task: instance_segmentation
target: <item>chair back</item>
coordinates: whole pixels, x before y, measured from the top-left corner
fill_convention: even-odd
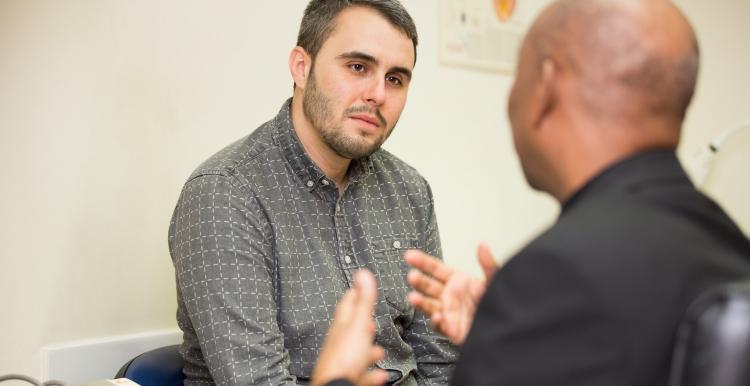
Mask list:
[[[685,319],[678,331],[670,377],[670,386],[750,386],[750,279],[742,282],[724,285],[712,289],[701,295],[689,309]]]
[[[132,380],[142,386],[183,386],[184,376],[182,371],[183,367],[183,360],[179,352],[179,345],[160,347],[137,356],[126,363],[116,374],[116,378],[127,378]]]

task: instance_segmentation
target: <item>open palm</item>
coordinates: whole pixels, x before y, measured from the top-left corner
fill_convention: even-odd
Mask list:
[[[417,250],[409,251],[405,256],[406,260],[414,269],[409,273],[408,280],[414,291],[409,294],[409,301],[417,308],[430,317],[433,327],[448,338],[456,345],[461,345],[465,339],[473,321],[477,306],[485,291],[486,283],[497,269],[497,265],[485,244],[481,244],[478,251],[478,259],[485,273],[485,279],[475,278],[448,266],[440,260]]]

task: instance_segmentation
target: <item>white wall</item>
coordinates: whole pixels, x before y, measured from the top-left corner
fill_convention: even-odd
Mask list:
[[[694,0],[676,0],[694,25],[701,47],[701,70],[695,98],[684,128],[683,140],[680,150],[681,157],[688,167],[695,166],[695,155],[709,142],[737,123],[750,120],[750,33],[750,2],[746,0],[728,0],[717,2]],[[743,229],[746,235],[750,235],[750,178],[746,167],[750,164],[750,137],[746,131],[735,138],[720,151],[712,177],[706,181],[706,191],[720,203]]]
[[[232,140],[245,135],[273,115],[292,90],[286,64],[305,1],[258,1],[98,0],[7,0],[0,2],[0,162],[3,166],[0,194],[0,373],[20,372],[39,376],[39,348],[56,342],[174,327],[174,275],[166,246],[166,229],[183,180],[199,162]],[[433,184],[445,253],[450,263],[476,273],[473,252],[478,240],[486,240],[503,259],[556,217],[556,205],[549,199],[526,188],[512,149],[504,104],[511,80],[508,76],[444,67],[437,63],[437,7],[435,1],[409,0],[404,2],[415,18],[421,35],[419,58],[407,108],[387,148],[417,167]],[[750,98],[749,3],[745,0],[726,0],[720,5],[698,0],[680,0],[700,33],[704,56],[702,78],[681,151],[685,160],[726,126],[747,116]],[[529,0],[522,6],[539,8],[546,0]],[[748,211],[745,202],[735,212]]]

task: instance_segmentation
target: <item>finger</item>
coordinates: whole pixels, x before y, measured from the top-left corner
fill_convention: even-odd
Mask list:
[[[448,336],[447,332],[445,331],[445,327],[443,323],[443,319],[441,311],[431,315],[431,316],[429,321],[432,328],[436,331],[444,335]]]
[[[408,272],[407,279],[408,283],[417,291],[429,297],[438,298],[441,296],[444,288],[443,284],[436,280],[426,275],[415,269],[413,269]]]
[[[434,325],[439,326],[443,321],[443,316],[442,312],[435,312],[430,318],[432,322]]]
[[[385,357],[385,351],[383,347],[379,346],[373,346],[370,353],[369,362],[371,364],[373,364],[381,360]]]
[[[419,293],[412,290],[407,296],[408,301],[415,307],[422,312],[428,316],[431,316],[435,313],[441,311],[442,307],[442,303],[435,299],[426,297]]]
[[[430,324],[433,329],[448,338],[453,344],[458,345],[462,345],[466,334],[461,335],[459,332],[460,327],[455,323],[448,323],[444,322],[443,313],[436,313],[430,320]]]
[[[375,323],[373,320],[373,312],[378,295],[377,283],[373,274],[369,271],[362,269],[354,273],[354,288],[350,290],[355,292],[355,298],[351,301],[349,314],[350,322],[349,328],[366,333],[375,334]]]
[[[479,263],[484,272],[485,279],[489,281],[499,267],[498,263],[492,254],[489,247],[484,242],[480,243],[477,251],[477,255]]]
[[[446,282],[453,272],[453,269],[446,265],[442,261],[419,250],[410,250],[405,253],[404,257],[408,264],[420,270],[426,274],[435,278],[442,282]]]
[[[355,284],[354,288],[357,295],[355,302],[351,307],[351,328],[355,329],[364,333],[369,333],[374,331],[373,312],[377,298],[377,285],[374,276],[368,270],[360,270],[355,273]]]
[[[334,317],[333,324],[345,323],[349,322],[352,318],[354,314],[355,303],[357,296],[357,291],[354,289],[348,289],[339,301],[334,313]]]
[[[377,300],[377,283],[373,274],[369,271],[365,269],[362,269],[355,272],[355,287],[357,290],[359,297],[357,304],[360,308],[365,308],[371,311],[374,307]]]
[[[382,369],[374,369],[370,370],[364,375],[359,383],[356,384],[359,386],[379,386],[383,385],[387,382],[388,378],[388,372]]]

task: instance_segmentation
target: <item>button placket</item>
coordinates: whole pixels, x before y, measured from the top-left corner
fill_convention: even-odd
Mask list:
[[[337,241],[338,257],[340,260],[343,271],[347,279],[349,286],[351,286],[353,282],[353,272],[358,268],[351,247],[351,237],[343,210],[342,200],[342,196],[337,197],[337,198],[334,210],[334,221],[337,237]]]

